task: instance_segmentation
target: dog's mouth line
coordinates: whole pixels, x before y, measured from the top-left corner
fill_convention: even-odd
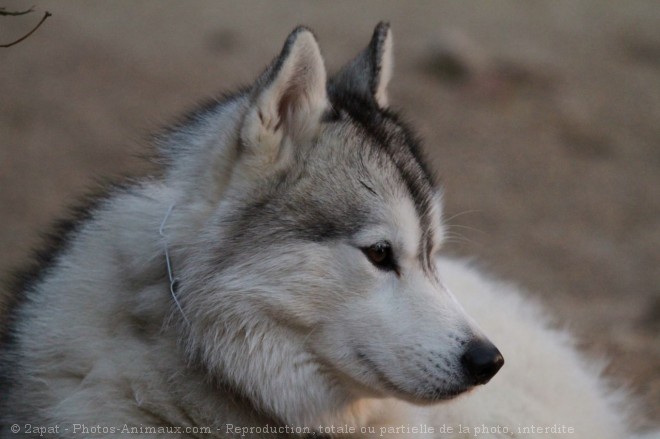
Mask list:
[[[359,361],[367,365],[375,374],[379,380],[385,387],[389,391],[396,394],[408,396],[409,397],[412,393],[403,389],[395,383],[378,367],[376,363],[360,350],[356,350],[356,355]],[[466,391],[470,390],[470,388],[466,388],[464,389],[450,389],[445,392],[435,394],[432,398],[432,402],[439,402],[453,399]],[[416,395],[415,399],[421,402],[429,398],[420,398]]]
[[[409,392],[406,392],[388,378],[386,374],[365,354],[361,351],[357,349],[356,354],[358,359],[369,367],[376,375],[383,385],[384,384],[387,389],[388,390],[398,394],[405,394]]]

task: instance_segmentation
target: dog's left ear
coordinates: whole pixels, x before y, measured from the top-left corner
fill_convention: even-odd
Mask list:
[[[387,107],[388,103],[387,87],[392,75],[393,63],[392,45],[393,41],[389,23],[380,22],[376,27],[369,45],[355,58],[351,61],[334,76],[332,83],[337,87],[373,100],[382,108]]]
[[[315,37],[311,31],[304,27],[299,27],[289,35],[280,54],[257,81],[252,91],[251,104],[246,113],[241,132],[242,141],[248,153],[256,158],[258,162],[275,163],[291,151],[293,146],[310,140],[318,131],[323,114],[329,106],[326,90],[327,81],[324,63]]]

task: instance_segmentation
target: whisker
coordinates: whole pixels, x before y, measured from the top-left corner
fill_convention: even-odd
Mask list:
[[[460,216],[467,215],[465,214],[484,212],[481,210],[466,210],[453,215],[449,217],[444,219],[445,222],[448,222]]]
[[[484,234],[486,233],[485,231],[478,229],[474,227],[462,225],[453,224],[449,224],[445,227],[450,228],[460,228],[477,232]]]

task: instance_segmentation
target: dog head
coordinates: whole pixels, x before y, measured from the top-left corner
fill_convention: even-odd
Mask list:
[[[315,36],[304,27],[290,34],[281,53],[248,91],[231,99],[200,125],[208,141],[200,150],[216,150],[221,162],[202,155],[196,166],[199,175],[213,175],[213,195],[205,196],[207,215],[199,221],[193,238],[181,249],[181,303],[190,323],[186,341],[188,350],[208,368],[264,408],[291,422],[299,422],[296,413],[336,410],[334,405],[368,396],[393,396],[417,403],[430,403],[448,399],[489,380],[504,363],[500,354],[466,315],[437,273],[436,254],[443,241],[441,194],[414,135],[388,107],[387,85],[392,73],[392,35],[388,25],[379,24],[368,47],[329,80]],[[222,131],[212,120],[225,120]]]

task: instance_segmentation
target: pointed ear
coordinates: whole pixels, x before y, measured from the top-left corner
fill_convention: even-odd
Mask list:
[[[389,24],[381,21],[376,27],[369,45],[355,58],[343,68],[339,72],[333,79],[333,84],[337,87],[373,100],[381,107],[387,107],[388,103],[387,87],[392,75],[393,63],[392,45],[393,41]]]
[[[241,131],[241,137],[246,148],[251,152],[265,159],[272,164],[284,154],[281,150],[288,144],[295,145],[309,140],[317,133],[322,115],[329,106],[326,91],[326,72],[323,59],[315,37],[309,29],[300,26],[289,35],[280,54],[258,80],[254,88],[251,103],[245,117]]]

